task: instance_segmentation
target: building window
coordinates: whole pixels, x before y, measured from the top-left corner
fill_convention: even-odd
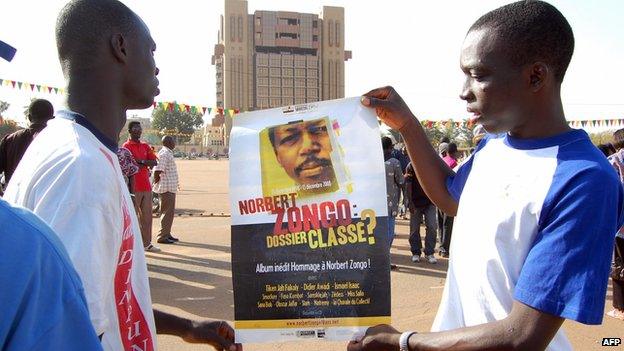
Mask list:
[[[318,28],[318,20],[313,20],[312,23],[312,27],[314,28]]]
[[[242,42],[243,40],[243,20],[242,16],[239,15],[238,20],[238,36],[239,42]]]
[[[341,37],[341,26],[339,21],[336,21],[335,25],[336,27],[335,36],[336,34],[336,46],[339,47],[340,47]]]
[[[234,16],[231,16],[230,19],[230,41],[235,41],[236,29],[236,21]]]
[[[318,41],[318,35],[313,35],[312,38],[313,41],[316,42]]]
[[[279,38],[284,38],[297,39],[298,37],[299,36],[295,33],[279,33]]]
[[[334,22],[333,20],[329,20],[328,23],[328,30],[329,46],[333,46],[334,32]]]

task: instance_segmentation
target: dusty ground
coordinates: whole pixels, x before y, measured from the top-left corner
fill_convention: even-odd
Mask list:
[[[201,213],[229,213],[228,192],[228,160],[213,161],[205,160],[177,160],[181,180],[181,191],[177,198],[177,208],[182,212],[193,215],[174,218],[173,233],[182,240],[176,245],[160,245],[164,252],[157,254],[148,254],[148,266],[154,304],[163,310],[196,318],[215,318],[233,321],[233,303],[230,258],[230,222],[228,217],[197,217]],[[442,258],[436,266],[425,263],[413,264],[410,260],[409,244],[407,240],[409,222],[398,220],[397,225],[397,236],[391,252],[393,262],[399,265],[400,269],[392,272],[392,323],[400,330],[410,329],[420,331],[427,331],[433,321],[442,292],[448,262]],[[603,337],[624,337],[624,323],[605,316],[602,326],[587,326],[573,322],[565,322],[564,327],[576,350],[602,350],[601,341]],[[299,342],[279,344],[245,344],[245,350],[346,350],[345,343]],[[205,346],[185,344],[180,338],[160,335],[158,340],[161,351],[207,350]],[[610,308],[612,290],[609,286],[605,312]],[[155,218],[154,233],[160,227]]]

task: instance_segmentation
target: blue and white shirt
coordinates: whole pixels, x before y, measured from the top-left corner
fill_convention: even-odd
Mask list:
[[[477,325],[503,319],[510,313],[514,299],[547,313],[587,324],[601,324],[614,239],[614,234],[622,223],[624,193],[615,171],[582,130],[573,130],[553,137],[537,140],[519,139],[506,135],[485,138],[470,159],[460,167],[456,175],[447,179],[447,187],[452,196],[460,203],[454,225],[448,274],[441,303],[432,330],[439,331]],[[561,329],[549,345],[548,350],[569,350],[571,346]]]

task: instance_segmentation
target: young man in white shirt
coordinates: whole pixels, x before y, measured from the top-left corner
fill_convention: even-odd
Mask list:
[[[29,147],[6,192],[6,199],[31,209],[54,229],[65,246],[83,282],[91,321],[106,350],[156,350],[156,332],[177,335],[189,342],[210,344],[218,349],[237,350],[238,346],[233,344],[233,329],[221,321],[194,321],[152,309],[144,250],[137,218],[115,154],[119,132],[125,123],[127,110],[148,108],[159,93],[156,67],[153,56],[155,44],[144,22],[126,6],[115,0],[80,0],[68,2],[57,19],[56,35],[59,58],[67,83],[67,110],[58,112],[57,116]]]
[[[362,339],[350,343],[347,350],[570,350],[571,346],[560,327],[566,318],[587,324],[599,324],[602,320],[614,234],[623,221],[624,193],[615,173],[604,157],[593,145],[584,131],[569,129],[564,114],[560,94],[561,84],[573,52],[574,40],[571,28],[561,13],[551,5],[540,1],[521,1],[501,7],[482,16],[469,30],[462,49],[460,63],[466,78],[460,97],[466,101],[476,123],[481,124],[491,135],[482,140],[473,155],[454,173],[434,151],[418,121],[395,90],[390,87],[373,90],[363,97],[363,105],[373,107],[386,124],[402,133],[422,187],[435,204],[450,216],[456,214],[448,273],[441,303],[431,333],[399,332],[387,324],[370,328]]]

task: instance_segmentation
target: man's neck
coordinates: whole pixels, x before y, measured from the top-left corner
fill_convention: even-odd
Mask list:
[[[126,115],[126,110],[123,105],[120,90],[116,88],[106,79],[97,79],[97,73],[87,78],[80,78],[70,79],[68,83],[67,94],[67,105],[70,110],[80,114],[86,118],[90,123],[104,135],[112,140],[118,140],[120,131],[125,123]]]
[[[555,136],[571,130],[566,120],[561,99],[558,91],[553,91],[550,96],[545,95],[539,103],[535,104],[534,108],[526,112],[532,117],[522,126],[509,132],[511,136],[524,139],[540,139]]]

